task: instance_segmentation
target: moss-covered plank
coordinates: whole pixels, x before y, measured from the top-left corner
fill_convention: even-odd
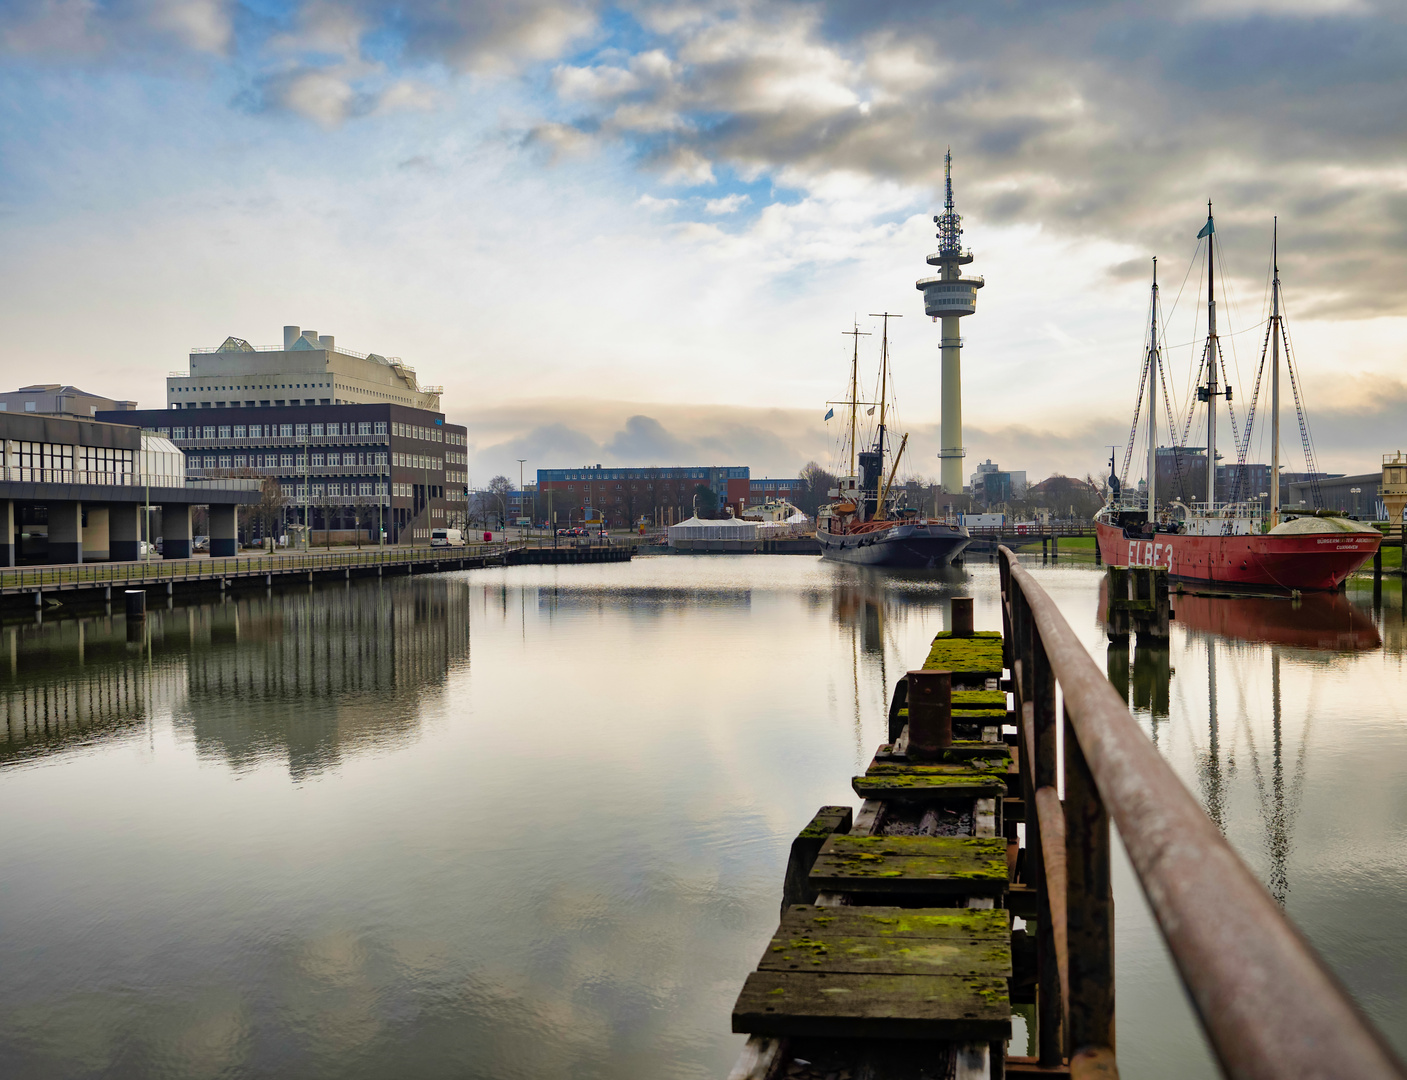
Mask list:
[[[883,906],[822,907],[813,905],[793,905],[784,912],[778,934],[797,936],[837,934],[850,938],[863,937],[885,937],[903,940],[938,938],[953,938],[1009,942],[1010,914],[1002,909],[938,908],[906,908]]]
[[[953,708],[997,708],[1006,709],[1007,695],[1003,690],[982,690],[956,690],[952,692],[951,697]]]
[[[814,973],[758,971],[748,977],[731,1017],[733,1032],[779,1036],[821,1036],[841,1038],[936,1039],[990,1041],[1009,1037],[1011,1012],[1006,979],[989,977]]]
[[[946,895],[997,895],[1008,887],[1005,838],[933,837],[905,836],[877,837],[834,836],[826,842],[810,873],[811,885],[820,890]]]
[[[866,799],[918,801],[928,802],[992,797],[1004,792],[1007,785],[1004,773],[973,771],[954,774],[914,773],[887,773],[853,777],[851,786],[859,796]]]
[[[923,665],[923,669],[934,669],[965,673],[999,674],[1003,666],[1001,636],[999,632],[980,632],[970,637],[953,638],[946,632],[937,636]]]
[[[994,755],[988,758],[971,757],[952,762],[928,761],[916,762],[912,759],[900,760],[875,758],[867,769],[866,775],[969,776],[975,773],[986,774],[1006,773],[1009,758]]]
[[[989,743],[978,740],[955,740],[951,746],[943,749],[939,757],[930,761],[950,763],[965,761],[975,758],[1010,759],[1010,748],[1002,743]],[[907,758],[895,758],[893,744],[886,744],[877,751],[876,760],[894,760],[907,761]]]
[[[1012,972],[1010,941],[979,940],[956,937],[916,939],[900,939],[868,936],[850,937],[835,933],[792,935],[779,932],[772,940],[758,965],[760,971],[801,971],[836,974],[906,974],[940,976],[984,976],[1009,978]]]

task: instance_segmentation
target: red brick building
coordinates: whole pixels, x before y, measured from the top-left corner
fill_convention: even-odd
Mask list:
[[[611,468],[598,465],[571,469],[540,469],[537,473],[537,504],[539,517],[560,528],[600,516],[613,526],[626,526],[644,520],[661,526],[692,517],[696,487],[705,486],[716,494],[720,506],[729,505],[737,512],[752,502],[748,467],[679,467]]]

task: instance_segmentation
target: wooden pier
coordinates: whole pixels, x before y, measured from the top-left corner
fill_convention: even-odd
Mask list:
[[[391,547],[322,552],[264,553],[226,557],[30,566],[0,569],[0,605],[40,607],[54,601],[121,601],[124,591],[139,590],[164,594],[293,584],[328,580],[459,571],[494,566],[591,563],[629,561],[635,549],[630,544],[554,544],[486,544],[461,547]]]
[[[974,631],[971,599],[954,598],[950,631],[938,635],[922,667],[901,679],[890,705],[888,739],[853,785],[862,807],[824,806],[794,840],[784,880],[781,921],[736,1001],[731,1026],[750,1036],[729,1080],[995,1080],[1002,1077],[1112,1078],[1116,1076],[1110,822],[1115,823],[1225,1076],[1248,1078],[1399,1077],[1407,1073],[1159,755],[1056,607],[1007,548],[1001,548],[1002,631]],[[1030,1054],[1008,1053],[1017,1010],[1025,1018]]]

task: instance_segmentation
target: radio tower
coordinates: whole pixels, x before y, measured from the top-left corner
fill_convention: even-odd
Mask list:
[[[936,275],[919,279],[915,286],[923,293],[926,314],[942,321],[941,358],[941,398],[940,481],[945,494],[961,494],[963,489],[963,459],[965,455],[962,430],[961,375],[959,319],[975,312],[976,291],[985,284],[981,277],[964,278],[960,267],[973,261],[972,252],[962,250],[961,216],[955,210],[951,170],[951,148],[945,156],[945,211],[933,219],[937,227],[938,251],[927,257],[926,262],[939,270]]]

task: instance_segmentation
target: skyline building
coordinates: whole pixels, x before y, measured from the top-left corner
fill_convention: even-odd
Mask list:
[[[963,493],[963,459],[966,455],[962,429],[960,319],[975,312],[976,292],[985,285],[983,277],[963,277],[961,267],[974,261],[972,251],[963,251],[961,217],[955,210],[949,149],[945,158],[945,210],[933,219],[937,228],[938,250],[925,258],[928,265],[938,268],[938,274],[918,279],[916,286],[923,294],[926,314],[942,324],[941,334],[940,484],[946,494],[958,495]]]
[[[396,405],[438,413],[442,386],[420,386],[414,369],[398,358],[337,347],[334,336],[290,325],[283,327],[283,343],[278,346],[256,346],[232,335],[216,348],[192,348],[187,372],[172,372],[166,379],[166,407],[174,410],[358,404]]]

